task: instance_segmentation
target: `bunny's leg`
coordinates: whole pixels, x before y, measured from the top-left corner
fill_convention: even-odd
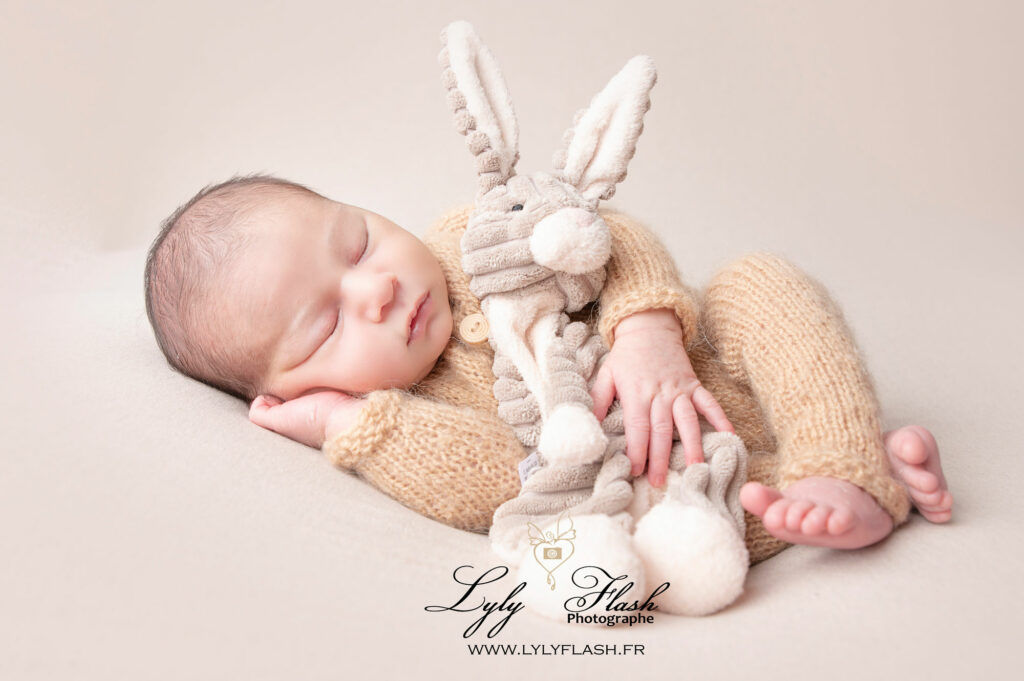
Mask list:
[[[545,458],[563,464],[585,464],[599,461],[604,455],[608,441],[593,411],[593,404],[574,340],[563,336],[569,318],[564,314],[551,315],[540,319],[531,331],[531,337],[544,383],[546,403],[542,406],[545,416],[538,449]],[[578,328],[569,324],[570,329]]]
[[[805,492],[807,499],[778,506],[782,513],[773,515],[771,508],[759,509],[767,531],[786,541],[852,548],[880,540],[908,517],[909,499],[903,486],[892,476],[882,438],[878,405],[870,378],[841,313],[822,286],[788,262],[767,254],[754,254],[732,264],[715,276],[705,294],[703,316],[705,332],[723,367],[738,383],[747,385],[758,402],[777,445],[778,469],[774,477],[780,491]],[[754,483],[744,489],[745,501],[763,490]],[[835,499],[835,504],[814,503],[815,496]]]
[[[674,469],[669,473],[667,487],[660,501],[655,501],[656,492],[642,477],[635,482],[636,492],[631,512],[643,514],[636,523],[634,545],[651,584],[667,582],[672,586],[658,598],[658,606],[672,614],[705,615],[718,611],[733,602],[742,592],[749,564],[749,555],[744,542],[744,514],[739,502],[739,487],[747,478],[747,453],[739,437],[731,433],[710,432],[705,434],[702,440],[706,461],[685,466],[681,474]],[[674,446],[673,458],[683,458],[682,445]],[[645,501],[653,506],[644,511]]]

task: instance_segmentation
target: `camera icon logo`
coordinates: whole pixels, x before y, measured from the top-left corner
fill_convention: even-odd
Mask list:
[[[556,582],[553,573],[571,559],[576,550],[574,543],[576,536],[576,531],[573,526],[572,518],[563,512],[552,527],[550,521],[544,530],[531,522],[526,522],[528,533],[529,542],[532,547],[531,553],[534,559],[547,574],[545,581],[552,591],[556,589]]]

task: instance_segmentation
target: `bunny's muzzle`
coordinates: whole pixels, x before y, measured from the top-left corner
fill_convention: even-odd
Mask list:
[[[537,263],[554,270],[574,274],[584,274],[602,267],[611,255],[611,237],[609,227],[596,212],[581,208],[570,207],[560,209],[540,220],[536,225],[530,239],[530,249]]]

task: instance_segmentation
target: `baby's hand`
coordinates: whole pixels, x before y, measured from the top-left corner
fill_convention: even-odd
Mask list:
[[[315,448],[321,448],[326,439],[331,439],[350,428],[357,421],[359,413],[368,401],[337,391],[324,390],[309,393],[285,402],[273,396],[261,395],[254,399],[250,407],[249,418],[253,423]]]
[[[596,417],[602,421],[617,394],[622,405],[628,457],[632,463],[632,475],[640,475],[648,462],[648,480],[656,487],[662,486],[666,479],[673,438],[673,421],[684,447],[687,465],[704,461],[698,411],[719,431],[735,431],[714,397],[699,382],[684,348],[679,321],[670,310],[661,309],[638,313],[626,318],[616,326],[613,346],[600,369],[591,392]]]

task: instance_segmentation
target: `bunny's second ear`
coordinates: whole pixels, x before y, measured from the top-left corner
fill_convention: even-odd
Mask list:
[[[578,112],[574,121],[574,127],[566,132],[564,146],[554,157],[555,169],[561,172],[561,179],[575,186],[585,198],[607,200],[614,194],[616,184],[625,178],[628,164],[635,152],[637,140],[643,129],[643,116],[650,107],[649,93],[656,81],[656,71],[652,58],[643,55],[632,58],[591,102],[589,107]]]
[[[441,35],[444,46],[439,56],[443,71],[442,80],[448,91],[448,102],[454,114],[457,131],[467,136],[467,145],[476,158],[480,195],[484,194],[496,185],[505,183],[514,173],[514,167],[518,160],[518,125],[512,105],[511,96],[496,60],[468,22],[458,21],[446,26]]]

